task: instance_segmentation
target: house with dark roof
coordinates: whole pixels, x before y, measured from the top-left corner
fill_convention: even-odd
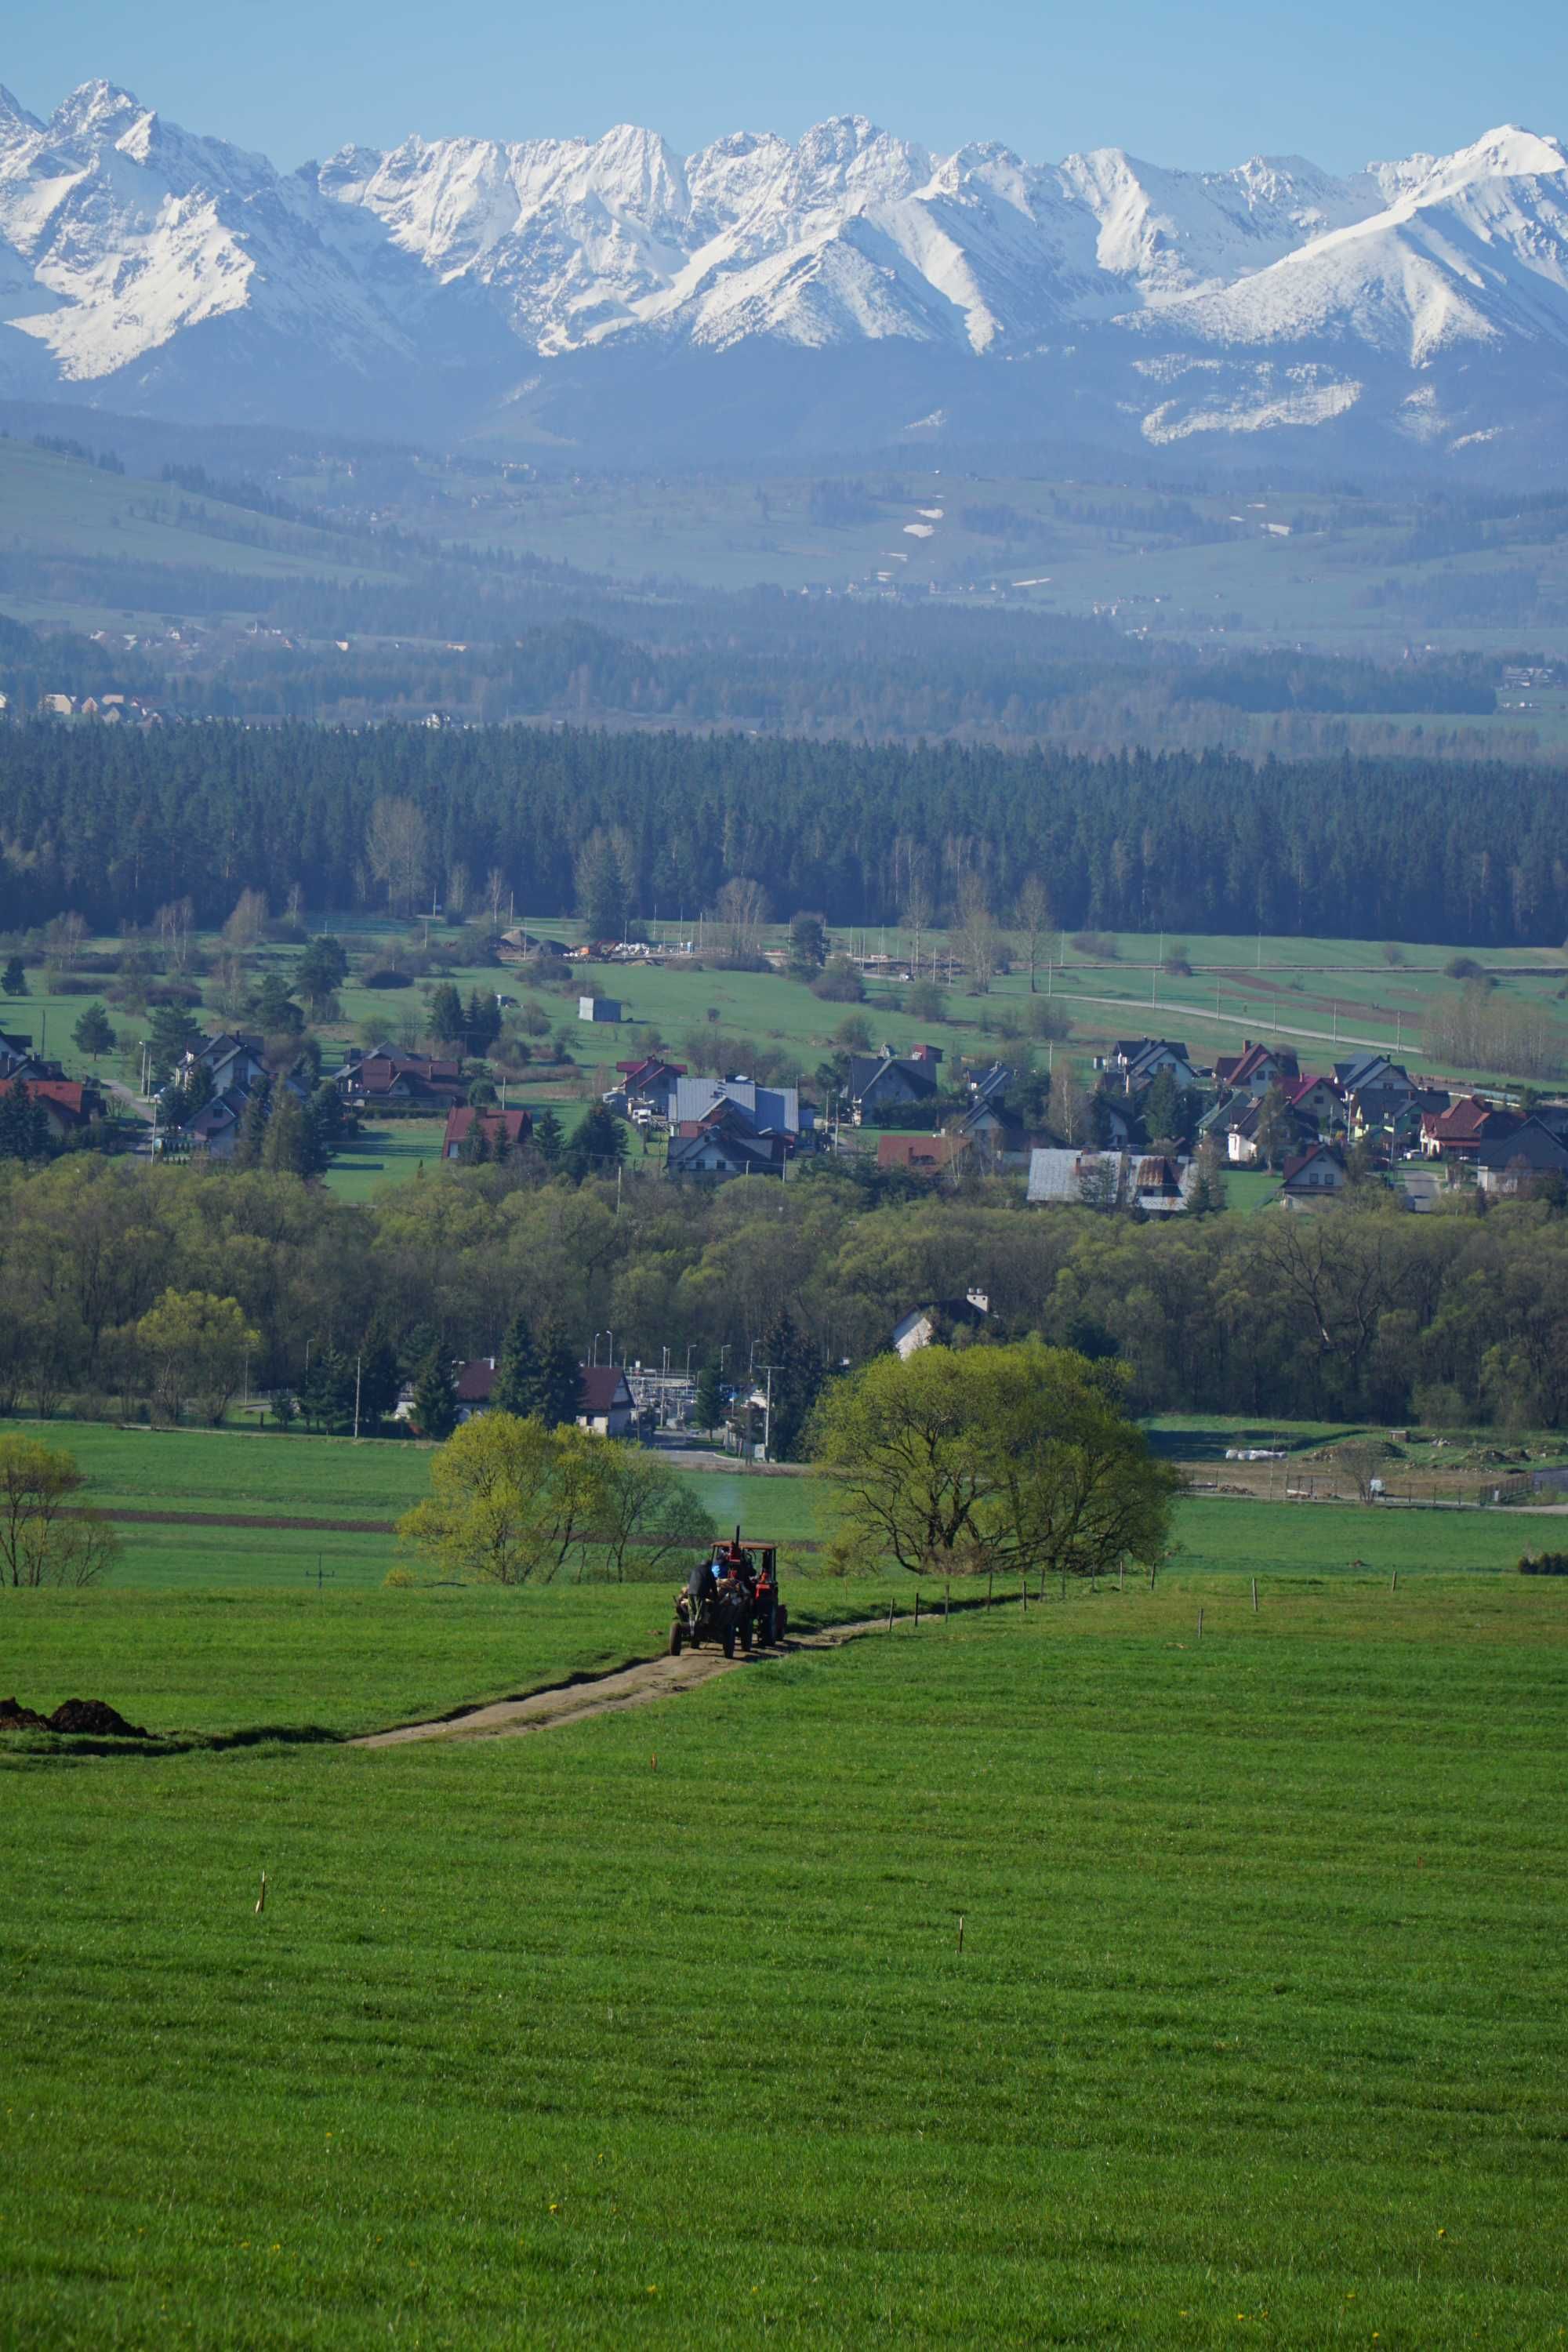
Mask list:
[[[1405,1069],[1385,1055],[1368,1049],[1347,1060],[1336,1062],[1333,1067],[1334,1080],[1346,1097],[1374,1088],[1408,1093],[1414,1090],[1414,1084]]]
[[[876,1118],[930,1102],[939,1090],[941,1050],[922,1045],[907,1056],[896,1056],[886,1051],[879,1056],[855,1055],[849,1057],[847,1086],[854,1123],[861,1124],[867,1117]]]
[[[216,1160],[227,1160],[234,1156],[240,1123],[250,1093],[244,1087],[233,1087],[211,1097],[185,1124],[184,1131],[192,1150]]]
[[[490,1106],[477,1108],[464,1105],[451,1108],[447,1115],[441,1152],[443,1160],[461,1160],[464,1157],[477,1130],[482,1134],[488,1153],[493,1159],[515,1150],[527,1140],[531,1131],[531,1114],[525,1108],[506,1109]]]
[[[1568,1176],[1568,1139],[1536,1116],[1527,1118],[1510,1133],[1479,1145],[1473,1160],[1479,1188],[1490,1196],[1507,1196],[1528,1191],[1539,1178]]]
[[[671,1104],[679,1080],[688,1076],[688,1065],[673,1063],[655,1055],[616,1064],[620,1082],[602,1097],[608,1106],[644,1124],[649,1118],[668,1119],[671,1115]]]
[[[1227,1159],[1235,1165],[1250,1166],[1258,1159],[1258,1132],[1262,1123],[1264,1097],[1233,1096],[1226,1139]],[[1316,1121],[1287,1105],[1279,1114],[1286,1149],[1296,1153],[1304,1150],[1318,1139]]]
[[[977,1329],[984,1326],[991,1313],[988,1294],[973,1285],[964,1297],[937,1300],[906,1312],[894,1326],[890,1345],[903,1360],[927,1345],[943,1343],[954,1331]]]
[[[1168,1074],[1181,1091],[1200,1090],[1205,1082],[1203,1075],[1193,1061],[1184,1042],[1161,1038],[1118,1040],[1107,1060],[1107,1073],[1119,1077],[1126,1094],[1131,1096],[1142,1093],[1159,1076]]]
[[[755,1174],[784,1177],[794,1142],[784,1130],[759,1130],[754,1114],[731,1097],[721,1097],[701,1117],[677,1119],[670,1129],[667,1147],[666,1170],[670,1178],[700,1177],[721,1180]]]
[[[620,1367],[580,1367],[579,1403],[575,1425],[601,1435],[621,1437],[636,1434],[636,1399]],[[464,1423],[490,1407],[497,1366],[495,1357],[484,1357],[457,1365],[454,1390],[458,1420]],[[413,1405],[413,1390],[409,1388],[399,1400],[396,1418],[408,1419]]]
[[[1336,1145],[1320,1141],[1285,1161],[1282,1175],[1282,1197],[1290,1202],[1331,1198],[1348,1183],[1348,1173],[1343,1157]]]
[[[1334,1081],[1329,1076],[1302,1076],[1282,1088],[1286,1102],[1291,1110],[1321,1129],[1342,1124],[1345,1115],[1343,1097]]]
[[[338,1089],[352,1105],[367,1109],[405,1108],[422,1109],[449,1108],[461,1102],[467,1090],[458,1061],[383,1049],[355,1059],[346,1059],[335,1080]]]

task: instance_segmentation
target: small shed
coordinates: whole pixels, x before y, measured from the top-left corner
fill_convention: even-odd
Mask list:
[[[618,1024],[624,1018],[620,1001],[601,997],[580,995],[578,1003],[578,1014],[581,1021],[612,1024]]]

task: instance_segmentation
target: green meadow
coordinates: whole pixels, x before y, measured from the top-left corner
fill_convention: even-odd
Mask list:
[[[1542,1580],[1271,1577],[1256,1616],[1243,1578],[1186,1571],[1032,1608],[982,1612],[743,1669],[679,1698],[526,1738],[363,1752],[328,1734],[623,1655],[637,1592],[299,1594],[264,1619],[240,1601],[118,1592],[0,1596],[9,1684],[41,1701],[104,1675],[133,1719],[232,1743],[110,1756],[36,1738],[0,1743],[9,2179],[0,2202],[0,2341],[26,2347],[693,2346],[1532,2346],[1557,2342],[1568,2294],[1563,2142],[1568,1591]]]

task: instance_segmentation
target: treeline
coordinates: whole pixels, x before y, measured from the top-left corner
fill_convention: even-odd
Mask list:
[[[108,929],[190,894],[204,926],[225,920],[244,887],[283,900],[297,883],[318,909],[385,903],[369,842],[377,803],[393,804],[402,824],[401,904],[410,906],[462,866],[471,877],[499,870],[518,904],[541,916],[575,907],[579,852],[596,832],[613,835],[625,866],[627,915],[694,913],[738,876],[760,885],[780,915],[813,907],[836,922],[897,922],[917,890],[930,913],[980,896],[1004,918],[1028,876],[1044,882],[1056,924],[1075,929],[1278,933],[1506,944],[1568,936],[1568,778],[1455,761],[1252,763],[1230,755],[1135,752],[1101,759],[929,743],[903,749],[740,736],[633,735],[577,730],[168,727],[150,732],[36,723],[8,731],[0,767],[0,929],[26,929],[68,909]]]
[[[1005,1183],[901,1201],[831,1163],[780,1186],[733,1184],[710,1193],[635,1181],[615,1186],[552,1178],[528,1156],[502,1168],[447,1169],[357,1207],[289,1175],[150,1167],[86,1155],[33,1171],[0,1165],[0,1410],[139,1411],[155,1388],[144,1318],[174,1292],[170,1318],[206,1330],[237,1318],[247,1333],[252,1387],[300,1389],[324,1349],[350,1364],[361,1350],[408,1374],[432,1356],[496,1355],[520,1310],[587,1356],[595,1332],[614,1328],[617,1357],[739,1364],[786,1315],[823,1369],[880,1352],[906,1310],[981,1287],[991,1298],[986,1336],[1041,1338],[1127,1365],[1136,1408],[1440,1425],[1568,1426],[1568,1219],[1544,1202],[1467,1203],[1416,1219],[1375,1186],[1316,1217],[1205,1215],[1145,1223],[1085,1207],[1026,1212]]]

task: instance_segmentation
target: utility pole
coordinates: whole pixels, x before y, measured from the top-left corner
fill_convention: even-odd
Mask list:
[[[363,1353],[356,1353],[356,1370],[353,1424],[353,1438],[357,1443],[360,1433],[361,1402],[361,1386],[363,1365]]]
[[[765,1369],[766,1378],[764,1406],[764,1429],[763,1453],[764,1460],[771,1459],[771,1384],[774,1368],[768,1365]]]

